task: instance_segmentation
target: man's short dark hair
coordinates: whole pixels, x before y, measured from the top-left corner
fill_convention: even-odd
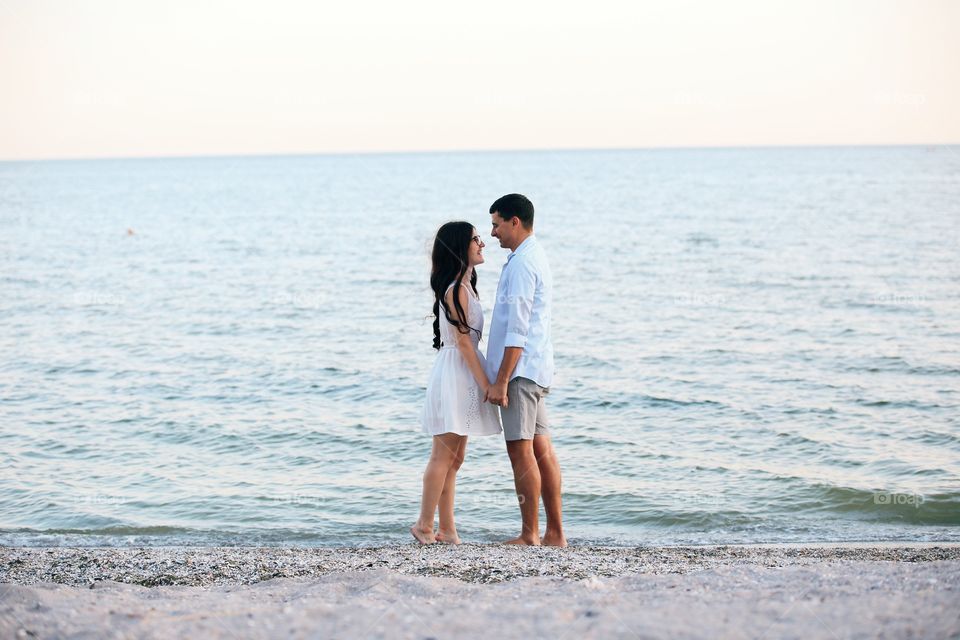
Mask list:
[[[524,228],[529,230],[533,228],[534,214],[534,207],[532,203],[526,196],[519,194],[509,194],[501,197],[492,204],[489,211],[489,214],[498,213],[502,219],[507,220],[517,216]]]

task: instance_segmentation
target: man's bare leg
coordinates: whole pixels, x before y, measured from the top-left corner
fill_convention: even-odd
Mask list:
[[[567,543],[563,530],[562,519],[561,475],[559,463],[549,435],[535,435],[533,442],[533,448],[540,474],[542,495],[546,517],[546,529],[542,541],[543,545],[566,547]]]
[[[522,531],[520,536],[505,543],[509,544],[540,545],[538,517],[541,479],[540,472],[534,452],[533,440],[506,441],[507,450],[513,469],[516,489],[522,517]]]

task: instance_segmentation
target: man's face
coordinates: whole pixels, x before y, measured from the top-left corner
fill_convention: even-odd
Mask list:
[[[506,221],[500,217],[499,212],[494,212],[491,216],[491,221],[492,225],[491,236],[498,239],[502,248],[511,248],[512,242],[514,236],[516,223],[518,219],[514,217]]]

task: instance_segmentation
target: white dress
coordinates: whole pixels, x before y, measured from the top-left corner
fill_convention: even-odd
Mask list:
[[[429,377],[421,418],[423,432],[432,435],[437,435],[450,432],[462,435],[494,435],[502,432],[498,408],[492,404],[483,400],[483,393],[465,359],[456,346],[456,327],[447,321],[441,305],[439,318],[441,344]],[[483,308],[467,282],[460,285],[467,290],[468,306],[465,310],[469,326],[483,331]],[[476,331],[470,330],[470,338],[482,366],[485,370],[485,358],[479,349],[479,337]]]

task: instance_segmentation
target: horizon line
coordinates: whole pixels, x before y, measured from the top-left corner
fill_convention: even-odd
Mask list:
[[[0,158],[0,163],[140,160],[214,159],[223,158],[269,158],[414,155],[522,153],[600,152],[712,150],[785,149],[874,148],[919,147],[935,148],[942,147],[952,151],[951,147],[960,146],[960,142],[914,142],[910,143],[837,143],[729,145],[683,145],[616,147],[553,147],[470,149],[440,149],[349,151],[283,152],[260,152],[136,155],[75,156],[49,157]]]

